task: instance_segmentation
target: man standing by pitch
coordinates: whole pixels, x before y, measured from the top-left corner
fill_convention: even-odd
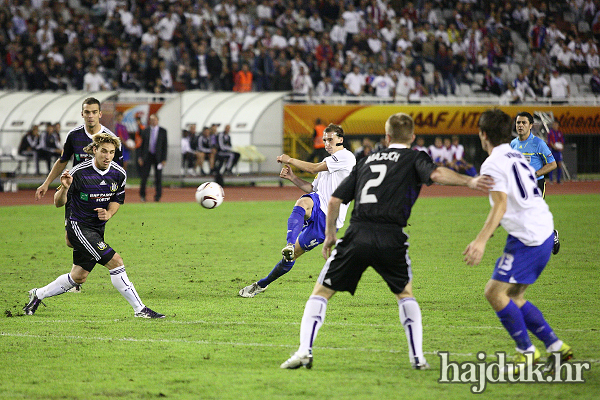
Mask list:
[[[139,149],[138,162],[141,171],[140,198],[144,203],[146,200],[146,185],[150,172],[151,167],[154,166],[155,182],[155,192],[154,201],[159,202],[162,195],[162,171],[166,163],[168,146],[167,139],[167,133],[164,128],[158,126],[158,117],[155,113],[149,116],[149,126],[141,132],[142,143]]]

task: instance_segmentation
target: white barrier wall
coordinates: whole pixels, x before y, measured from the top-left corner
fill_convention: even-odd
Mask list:
[[[202,127],[217,123],[221,131],[225,125],[231,125],[232,146],[245,146],[254,145],[267,159],[260,167],[261,172],[278,173],[280,169],[275,159],[283,150],[283,98],[288,92],[254,92],[244,93],[222,92],[190,91],[166,96],[166,100],[157,113],[160,125],[167,129],[169,149],[165,175],[179,175],[181,166],[181,131],[194,122],[199,133]],[[35,124],[50,122],[61,122],[61,138],[64,142],[67,132],[82,124],[81,105],[86,97],[95,97],[102,103],[109,99],[116,104],[131,102],[125,93],[121,95],[115,91],[89,93],[85,92],[8,92],[0,91],[0,145],[5,152],[15,151],[23,135]],[[240,162],[237,171],[241,173],[251,171],[248,163]],[[109,129],[114,130],[114,126],[109,117],[101,120]],[[156,101],[148,94],[148,103]],[[144,98],[145,94],[138,94],[137,98]]]

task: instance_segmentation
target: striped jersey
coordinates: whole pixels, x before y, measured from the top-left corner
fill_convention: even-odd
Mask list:
[[[70,172],[73,181],[69,189],[68,198],[70,201],[70,207],[68,211],[67,219],[91,226],[96,227],[101,227],[105,225],[106,221],[102,221],[98,218],[96,208],[102,208],[107,209],[110,202],[124,203],[126,178],[126,171],[119,165],[114,160],[106,170],[102,170],[96,167],[93,159],[78,163]]]
[[[73,167],[82,162],[93,158],[93,156],[87,153],[82,149],[92,142],[92,136],[85,129],[85,125],[80,125],[80,126],[71,130],[67,135],[63,151],[60,158],[61,162],[68,162],[73,156]],[[116,150],[114,160],[121,166],[123,165],[122,144]],[[107,133],[116,137],[117,137],[114,133],[107,128],[101,125],[101,129],[99,133]]]
[[[554,157],[546,143],[538,137],[530,133],[528,138],[521,142],[518,137],[512,140],[510,144],[511,148],[520,151],[534,169],[536,172],[544,166],[544,165],[555,161]],[[537,178],[539,180],[544,178],[543,175]]]

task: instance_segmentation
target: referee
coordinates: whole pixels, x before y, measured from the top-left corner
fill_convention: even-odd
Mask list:
[[[515,122],[518,138],[513,139],[510,144],[512,148],[521,152],[531,165],[536,171],[535,176],[542,198],[545,198],[545,187],[546,189],[545,175],[557,168],[557,164],[551,151],[544,141],[530,132],[533,126],[533,116],[528,112],[520,112],[517,116]],[[554,230],[554,243],[552,253],[557,254],[560,249],[560,243],[557,230]]]
[[[487,190],[491,187],[492,179],[484,176],[474,178],[459,174],[445,167],[438,167],[425,152],[411,150],[410,146],[414,139],[414,122],[408,114],[398,113],[389,117],[385,125],[387,148],[368,156],[361,160],[335,191],[328,204],[326,236],[323,246],[323,254],[327,259],[305,308],[300,330],[300,347],[292,357],[282,364],[281,368],[294,369],[303,366],[311,369],[313,341],[324,321],[328,300],[338,291],[348,291],[353,295],[364,270],[370,265],[381,275],[398,301],[401,322],[407,336],[410,361],[414,369],[430,369],[423,355],[421,311],[412,291],[412,276],[411,263],[408,253],[408,237],[403,230],[410,216],[412,207],[417,199],[423,184],[430,185],[434,182],[450,185],[468,186],[473,189]],[[342,203],[347,204],[354,199],[355,204],[348,230],[332,252],[332,248],[336,241],[336,220]]]

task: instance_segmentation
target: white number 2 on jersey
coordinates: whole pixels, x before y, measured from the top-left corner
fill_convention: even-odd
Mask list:
[[[383,164],[370,165],[371,172],[380,174],[375,178],[371,179],[367,181],[363,188],[361,192],[360,202],[361,204],[370,203],[377,203],[378,200],[375,194],[369,194],[368,191],[370,188],[379,186],[384,179],[387,171],[387,165]]]

